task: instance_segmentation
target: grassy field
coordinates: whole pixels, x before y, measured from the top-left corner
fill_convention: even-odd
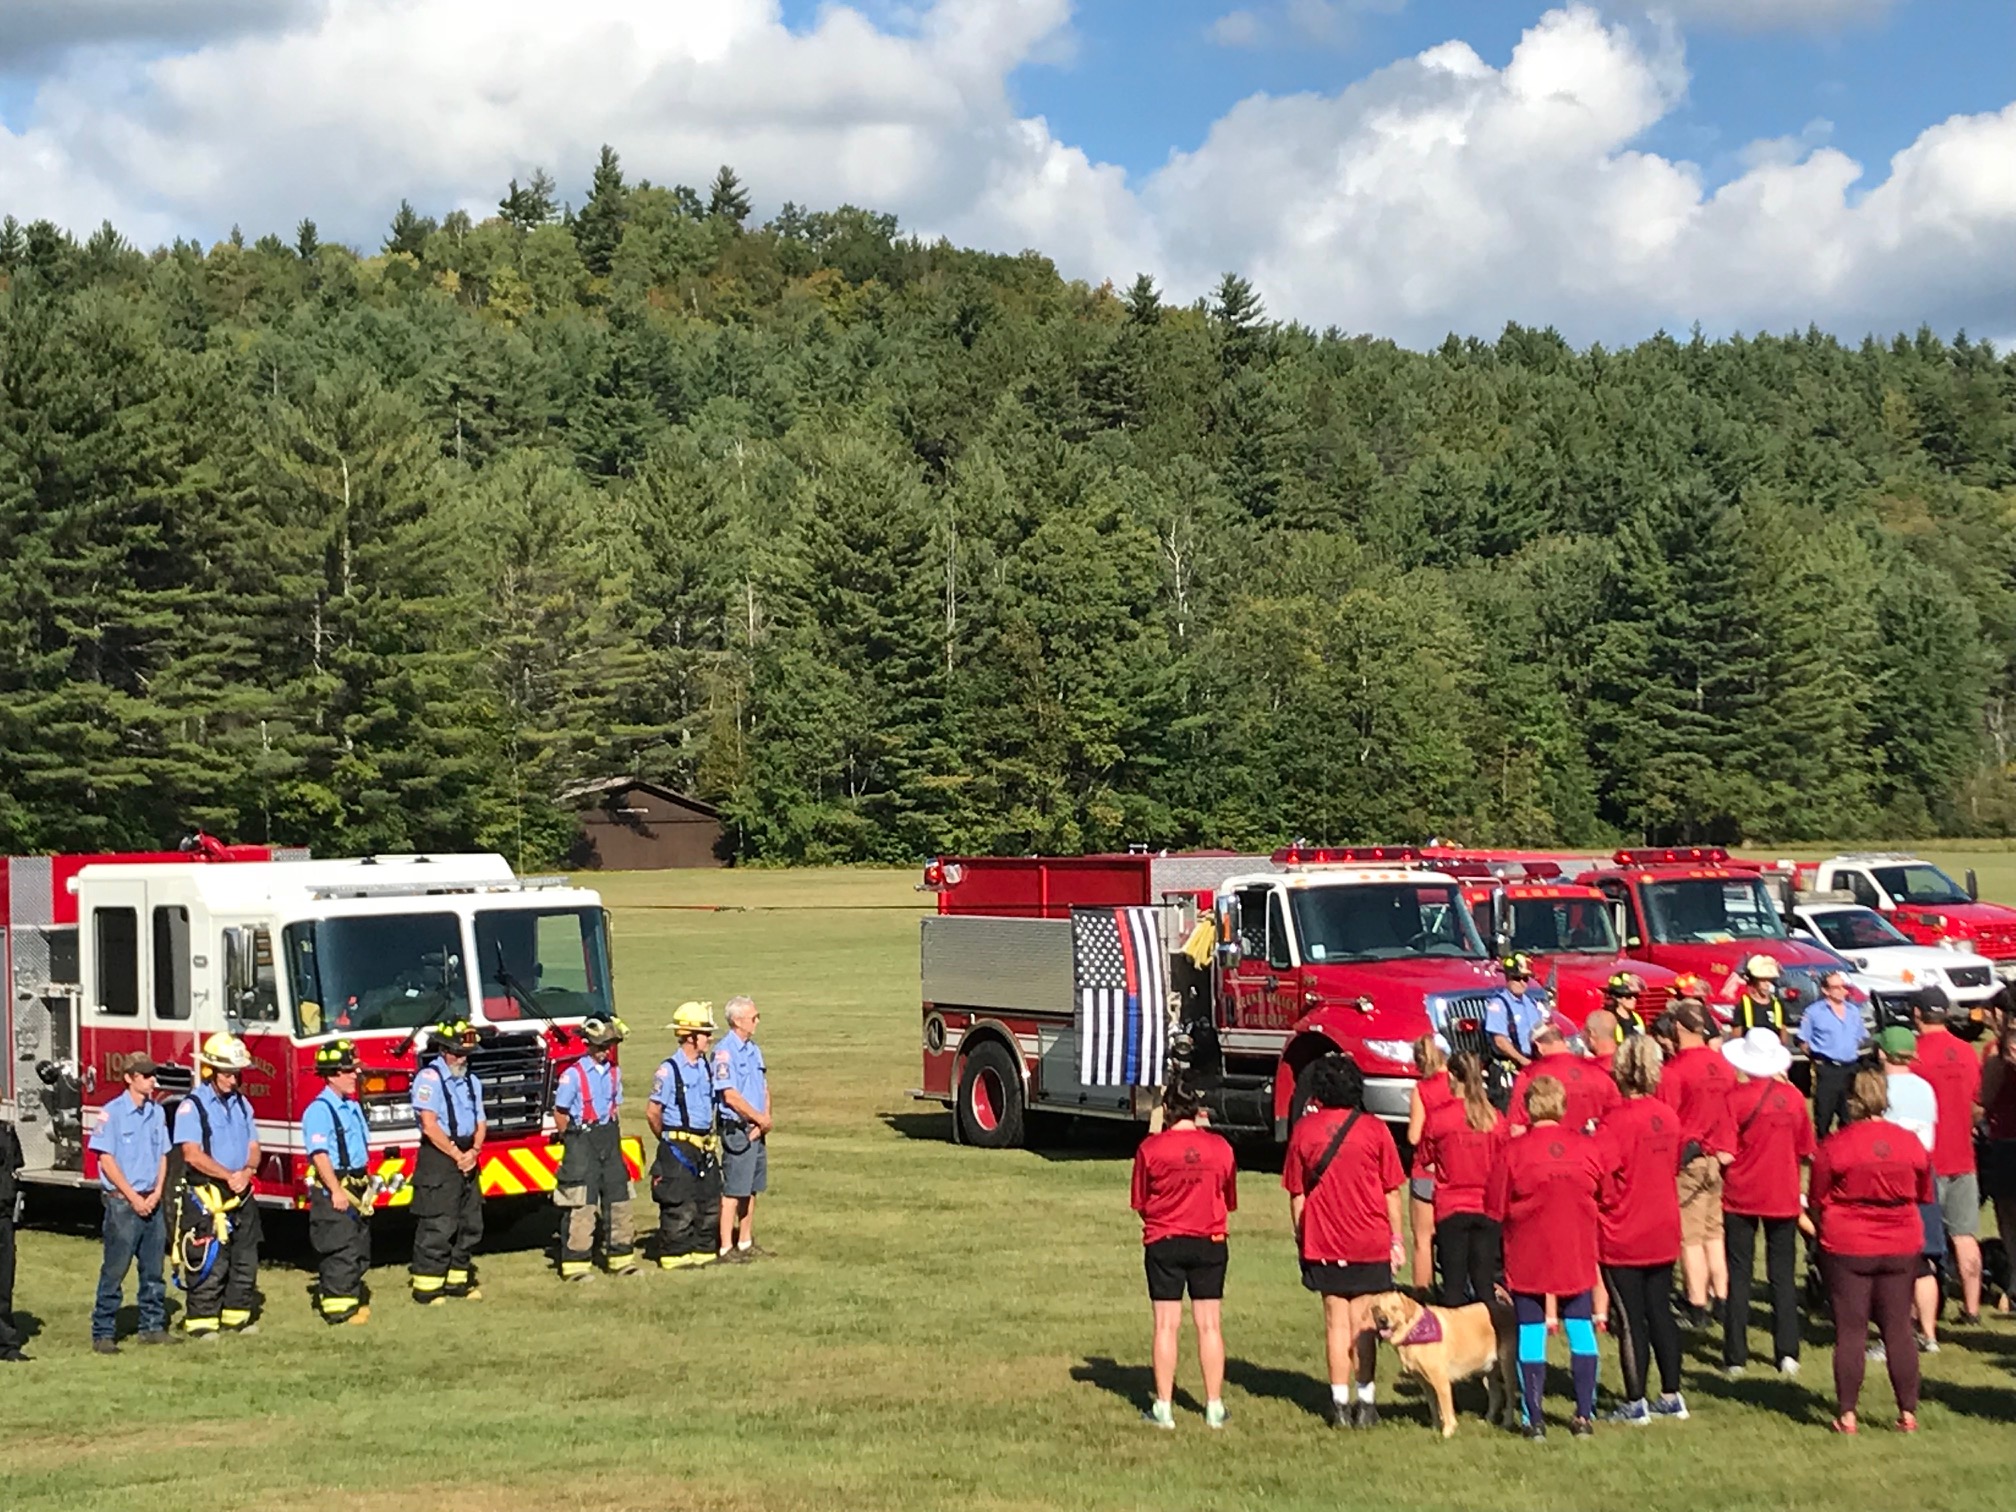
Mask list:
[[[1232,1428],[1211,1435],[1179,1394],[1179,1433],[1138,1427],[1148,1344],[1136,1225],[1126,1207],[1128,1145],[1108,1132],[997,1155],[951,1146],[945,1114],[908,1100],[919,1073],[913,874],[850,872],[609,876],[633,1090],[670,1043],[669,1012],[680,999],[752,992],[761,1002],[779,1124],[759,1233],[780,1257],[749,1267],[607,1279],[562,1290],[543,1249],[551,1220],[535,1213],[482,1260],[487,1300],[423,1313],[404,1302],[404,1234],[381,1230],[378,1315],[368,1329],[328,1332],[309,1314],[303,1251],[275,1235],[261,1336],[101,1359],[88,1351],[88,1311],[98,1252],[88,1207],[40,1211],[23,1237],[18,1307],[39,1325],[32,1367],[0,1368],[0,1509],[351,1508],[435,1512],[611,1508],[1325,1508],[1368,1501],[1381,1508],[1950,1508],[2002,1506],[2016,1450],[2016,1322],[1955,1334],[1926,1367],[1925,1431],[1913,1441],[1873,1430],[1892,1410],[1880,1367],[1872,1371],[1860,1440],[1829,1437],[1826,1331],[1810,1331],[1805,1378],[1725,1383],[1711,1373],[1705,1339],[1690,1346],[1690,1423],[1531,1446],[1468,1421],[1453,1444],[1430,1440],[1422,1398],[1381,1387],[1389,1424],[1373,1436],[1327,1432],[1318,1309],[1297,1283],[1279,1178],[1258,1159],[1245,1170],[1227,1312]],[[2016,854],[1981,852],[1950,860],[1979,868],[1985,893],[2016,899]]]

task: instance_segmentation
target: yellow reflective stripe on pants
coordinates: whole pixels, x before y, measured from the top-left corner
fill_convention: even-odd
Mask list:
[[[468,1284],[470,1277],[469,1270],[451,1268],[446,1272],[445,1284],[451,1286],[462,1286]]]
[[[360,1304],[360,1299],[356,1297],[338,1297],[326,1296],[321,1298],[319,1303],[320,1309],[325,1315],[335,1316],[354,1311]]]
[[[592,1269],[589,1260],[583,1260],[563,1260],[559,1267],[559,1274],[564,1278],[586,1274]]]
[[[421,1293],[429,1293],[441,1291],[447,1283],[445,1277],[437,1275],[429,1276],[415,1274],[410,1278],[413,1291]]]
[[[185,1332],[191,1333],[214,1332],[220,1329],[220,1319],[216,1317],[185,1317],[183,1327]]]
[[[252,1314],[250,1310],[226,1308],[221,1311],[220,1319],[222,1326],[232,1328],[241,1327],[250,1322]]]
[[[692,1268],[708,1264],[716,1257],[710,1252],[701,1252],[686,1255],[661,1257],[657,1263],[663,1269]]]

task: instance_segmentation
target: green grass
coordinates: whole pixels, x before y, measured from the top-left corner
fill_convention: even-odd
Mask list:
[[[1530,1446],[1467,1421],[1451,1445],[1430,1440],[1421,1397],[1393,1391],[1391,1356],[1381,1362],[1388,1426],[1366,1439],[1323,1431],[1312,1411],[1325,1399],[1317,1306],[1297,1284],[1279,1178],[1256,1160],[1245,1170],[1227,1312],[1233,1427],[1215,1436],[1189,1411],[1173,1436],[1137,1427],[1148,1345],[1136,1223],[1126,1209],[1127,1146],[1109,1134],[995,1155],[949,1145],[945,1116],[907,1098],[919,1075],[913,874],[837,871],[609,876],[633,1093],[672,1040],[665,1026],[677,1001],[751,991],[761,1002],[779,1124],[759,1233],[781,1258],[745,1268],[641,1276],[561,1290],[539,1246],[544,1214],[521,1225],[513,1247],[482,1258],[487,1301],[423,1314],[403,1301],[403,1236],[389,1224],[381,1234],[378,1315],[368,1329],[328,1332],[309,1315],[299,1244],[267,1266],[265,1328],[258,1338],[101,1359],[88,1352],[88,1314],[98,1250],[81,1210],[23,1233],[18,1308],[40,1321],[33,1366],[1,1370],[0,1509],[353,1508],[454,1512],[605,1508],[1328,1508],[1368,1501],[1383,1508],[1741,1507],[1948,1508],[2001,1505],[2016,1452],[2016,1323],[1995,1323],[1928,1360],[1924,1431],[1915,1441],[1873,1431],[1892,1409],[1880,1368],[1865,1391],[1865,1436],[1845,1443],[1823,1432],[1830,1392],[1824,1332],[1810,1335],[1804,1380],[1721,1383],[1701,1345],[1688,1356],[1693,1423]],[[2016,898],[2016,853],[1972,854],[1987,893]]]

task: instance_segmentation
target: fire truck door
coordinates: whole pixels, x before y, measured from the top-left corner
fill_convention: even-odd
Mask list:
[[[1240,891],[1240,961],[1230,976],[1230,1005],[1237,1019],[1228,1027],[1251,1028],[1287,1028],[1299,1017],[1300,994],[1294,978],[1294,963],[1282,895],[1277,888],[1262,886]]]
[[[138,881],[100,881],[91,883],[81,903],[79,920],[82,994],[79,1062],[85,1105],[103,1104],[119,1081],[118,1059],[134,1051],[150,1050],[147,999],[149,985],[145,944],[145,887]]]
[[[169,1097],[187,1091],[193,1084],[197,1031],[193,1014],[192,947],[189,909],[185,905],[154,902],[147,916],[148,996],[146,1006],[148,1051],[161,1067],[160,1088]]]

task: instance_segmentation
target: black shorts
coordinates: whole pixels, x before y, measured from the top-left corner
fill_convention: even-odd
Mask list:
[[[1356,1298],[1394,1290],[1391,1262],[1350,1263],[1312,1262],[1304,1260],[1301,1265],[1303,1285],[1309,1290],[1323,1295]]]
[[[1227,1240],[1188,1236],[1178,1236],[1159,1240],[1144,1247],[1144,1265],[1150,1298],[1155,1302],[1181,1301],[1187,1291],[1193,1301],[1222,1300],[1228,1263]]]

